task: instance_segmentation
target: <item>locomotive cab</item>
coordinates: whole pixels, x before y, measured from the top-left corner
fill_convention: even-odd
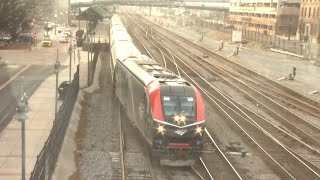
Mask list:
[[[161,155],[161,159],[162,165],[166,165],[170,162],[171,166],[173,161],[182,160],[185,162],[189,159],[193,162],[187,164],[190,165],[194,162],[194,156],[200,156],[203,149],[204,143],[204,122],[203,115],[204,111],[202,105],[199,105],[199,101],[203,102],[201,96],[197,96],[197,92],[194,87],[185,84],[181,85],[169,85],[160,85],[160,95],[162,107],[163,121],[154,124],[154,136],[152,146],[154,151],[158,151]]]

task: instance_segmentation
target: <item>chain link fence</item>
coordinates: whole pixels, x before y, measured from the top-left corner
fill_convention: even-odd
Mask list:
[[[53,127],[52,128],[49,136],[45,143],[45,144],[41,151],[37,157],[37,160],[34,168],[31,174],[30,180],[44,180],[51,179],[54,171],[63,142],[73,109],[78,93],[79,89],[79,64],[77,67],[77,71],[74,75],[72,82],[69,86],[65,97],[63,103],[60,107],[58,111],[57,116],[53,123]]]

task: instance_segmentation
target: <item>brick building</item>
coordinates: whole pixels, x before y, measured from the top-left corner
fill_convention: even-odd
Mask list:
[[[299,39],[302,41],[306,41],[311,40],[309,41],[320,43],[320,0],[301,0],[300,14],[299,19],[299,24],[297,32],[297,39]]]
[[[294,34],[296,32],[298,25],[299,12],[300,4],[299,0],[288,0],[284,1],[278,0],[230,0],[229,19],[229,23],[233,25],[236,29],[253,31],[270,35],[284,35],[286,36]]]

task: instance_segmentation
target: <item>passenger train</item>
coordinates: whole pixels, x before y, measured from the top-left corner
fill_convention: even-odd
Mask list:
[[[154,60],[140,53],[121,21],[119,17],[115,15],[111,18],[110,33],[110,42],[111,58],[113,66],[113,82],[115,94],[125,110],[127,116],[130,120],[137,128],[149,146],[153,157],[159,158],[161,165],[176,166],[189,166],[195,164],[195,158],[201,155],[204,145],[204,130],[205,116],[203,99],[198,89],[193,86],[183,79],[172,72],[164,68]]]

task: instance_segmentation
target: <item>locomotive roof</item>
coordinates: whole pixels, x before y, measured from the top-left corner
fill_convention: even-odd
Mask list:
[[[123,61],[125,61],[128,57],[131,58],[139,58],[141,57],[141,53],[140,52],[130,40],[126,41],[127,40],[119,40],[118,42],[114,44],[115,52],[117,55],[117,59],[122,62]]]
[[[111,41],[112,48],[114,48],[118,60],[123,63],[126,68],[146,85],[147,85],[156,79],[161,85],[187,85],[191,85],[186,81],[167,69],[164,68],[158,63],[154,60],[144,55],[141,55],[139,50],[135,46],[130,36],[123,25],[121,19],[118,15],[114,15],[112,18],[110,31]]]
[[[138,67],[134,68],[132,64],[130,62],[127,67],[132,70],[132,69],[136,69],[132,71],[132,72],[147,85],[148,84],[153,80],[157,80],[160,84],[161,85],[190,85],[189,83],[172,72],[160,66],[161,65],[154,60],[146,56],[143,56],[142,60],[138,60],[137,58],[133,58],[127,59],[123,62],[130,61],[135,63]],[[144,70],[142,74],[141,70]]]

